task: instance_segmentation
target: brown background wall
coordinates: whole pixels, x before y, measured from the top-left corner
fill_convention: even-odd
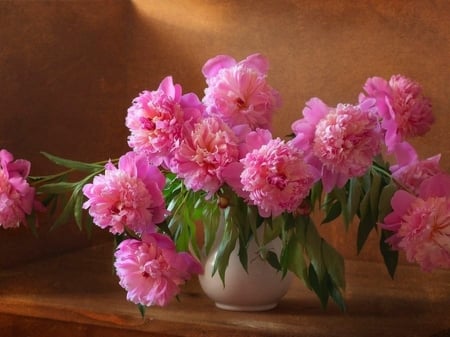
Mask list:
[[[291,122],[299,118],[305,102],[312,96],[319,96],[331,106],[341,102],[355,102],[367,77],[377,75],[387,78],[393,74],[400,73],[418,80],[432,100],[437,121],[430,134],[414,141],[423,158],[442,152],[442,164],[449,172],[450,158],[448,128],[450,117],[449,108],[450,3],[446,0],[425,1],[419,0],[326,1],[304,0],[215,1],[211,0],[54,1],[0,1],[0,146],[33,163],[33,175],[48,173],[51,167],[38,153],[43,150],[59,155],[89,161],[117,157],[127,150],[124,118],[131,101],[142,89],[154,90],[165,75],[172,75],[185,91],[194,91],[201,97],[205,85],[200,70],[206,59],[222,53],[241,59],[254,52],[263,53],[270,59],[269,81],[282,94],[284,105],[276,116],[274,133],[279,137],[289,133]],[[86,244],[85,237],[73,227],[63,228],[49,235],[42,229],[43,240],[36,241],[27,230],[0,231],[0,249],[7,253],[14,247],[21,247],[17,260],[40,256]],[[348,256],[355,256],[351,233],[346,235],[339,226],[332,226],[323,232]],[[378,255],[367,248],[361,258],[376,259]]]

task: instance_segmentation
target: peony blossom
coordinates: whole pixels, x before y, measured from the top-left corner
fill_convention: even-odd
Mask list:
[[[83,205],[84,209],[89,209],[89,213],[93,218],[94,223],[101,228],[108,228],[112,234],[122,233],[126,226],[139,233],[152,232],[155,225],[163,221],[167,213],[163,197],[162,190],[165,184],[165,178],[157,168],[149,164],[145,156],[130,152],[119,158],[118,168],[109,162],[105,167],[105,173],[95,177],[92,184],[86,184],[83,188],[83,193],[88,199]]]
[[[313,165],[321,172],[323,185],[326,192],[330,192],[335,186],[343,187],[349,178],[363,175],[370,168],[373,158],[381,151],[381,144],[382,134],[374,108],[374,100],[367,100],[360,105],[338,104],[336,108],[330,108],[318,98],[312,98],[303,112],[304,118],[292,123],[292,129],[296,135],[292,143],[305,153],[307,161]]]
[[[115,261],[114,265],[118,276],[120,285],[127,291],[127,299],[134,303],[149,306],[155,305],[164,306],[168,304],[170,300],[180,292],[180,286],[194,274],[200,274],[203,272],[202,267],[191,255],[185,252],[178,253],[175,249],[175,244],[165,235],[157,233],[153,233],[142,236],[142,241],[133,239],[126,239],[119,244],[115,253]]]
[[[175,154],[174,164],[171,168],[179,177],[184,179],[184,182],[187,187],[195,191],[202,190],[206,191],[210,195],[216,192],[224,182],[222,174],[223,169],[228,165],[238,160],[239,154],[238,140],[230,128],[223,122],[217,118],[209,117],[196,124],[192,129],[187,129],[184,138]]]
[[[385,141],[389,151],[391,151],[395,145],[409,137],[424,135],[429,129],[434,120],[431,103],[429,99],[423,95],[421,86],[416,82],[402,75],[393,75],[388,82],[380,77],[369,78],[364,85],[364,89],[369,97],[376,99],[380,115],[382,118],[382,125],[386,132]]]
[[[438,174],[429,178],[422,183],[417,197],[401,189],[395,193],[391,201],[393,211],[385,217],[384,222],[381,227],[394,233],[387,241],[391,245],[393,249],[400,249],[405,250],[407,261],[418,263],[424,271],[431,271],[436,268],[450,268],[450,176],[445,174]]]
[[[280,98],[278,92],[268,85],[266,78],[268,70],[268,61],[261,54],[255,54],[248,56],[244,61],[237,62],[229,56],[221,55],[215,57],[207,61],[203,67],[202,71],[206,79],[208,86],[205,90],[205,94],[203,101],[206,107],[206,113],[210,116],[217,116],[227,123],[231,127],[243,124],[249,125],[251,129],[262,128],[270,129],[273,112],[280,106]]]
[[[171,77],[166,77],[161,83],[157,90],[151,92],[145,91],[138,97],[133,100],[133,105],[128,109],[128,113],[126,119],[126,125],[129,129],[131,133],[128,139],[128,145],[137,152],[142,152],[147,155],[151,163],[157,166],[162,163],[167,166],[173,154],[174,149],[177,147],[180,141],[182,128],[185,123],[194,123],[198,121],[203,112],[203,106],[195,94],[188,94],[182,95],[182,87],[178,84],[174,85]]]
[[[281,139],[277,138],[271,140],[266,144],[248,153],[241,161],[243,168],[241,175],[241,182],[243,187],[243,191],[247,192],[250,202],[256,205],[261,216],[266,217],[280,215],[283,211],[293,212],[299,207],[303,200],[308,194],[317,177],[313,168],[305,162],[301,152],[289,143],[283,142]]]
[[[29,161],[22,159],[14,160],[13,154],[2,148],[0,151],[0,227],[7,228],[12,228],[19,227],[20,223],[26,222],[26,215],[31,214],[35,203],[35,189],[29,185],[27,178],[29,174],[31,165]]]
[[[413,147],[408,142],[403,142],[394,146],[394,153],[397,160],[397,164],[390,167],[391,172],[394,179],[401,183],[403,187],[414,194],[417,194],[421,183],[430,177],[444,172],[439,166],[440,156],[439,154],[424,160],[419,160],[417,153]]]

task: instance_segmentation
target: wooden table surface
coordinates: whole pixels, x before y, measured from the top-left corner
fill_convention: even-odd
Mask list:
[[[125,336],[129,337],[146,336],[319,336],[408,336],[435,337],[450,336],[450,271],[440,271],[430,274],[421,272],[416,266],[399,266],[395,281],[391,281],[382,264],[357,261],[347,261],[347,281],[346,298],[348,310],[342,314],[332,302],[326,311],[321,309],[318,299],[297,280],[278,307],[270,311],[253,313],[221,311],[202,292],[196,280],[190,281],[180,297],[180,302],[174,301],[168,307],[148,309],[145,319],[141,318],[136,306],[125,299],[125,293],[118,284],[116,277],[112,272],[112,245],[104,244],[26,265],[0,271],[0,336],[9,337],[62,336]]]

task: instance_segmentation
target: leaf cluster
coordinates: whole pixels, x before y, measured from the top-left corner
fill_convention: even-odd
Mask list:
[[[50,175],[30,177],[30,181],[36,188],[36,193],[50,214],[54,216],[53,223],[51,227],[52,230],[72,220],[74,220],[80,230],[85,229],[89,236],[92,230],[92,218],[84,215],[83,205],[84,197],[82,189],[88,183],[90,183],[95,176],[104,172],[104,162],[96,163],[87,163],[66,159],[44,152],[42,154],[48,159],[59,166],[65,168],[65,171]],[[77,180],[73,177],[78,173],[82,173],[82,177]]]
[[[343,188],[336,188],[326,195],[322,209],[325,211],[325,217],[322,223],[328,223],[341,216],[347,231],[355,218],[358,226],[357,232],[356,249],[359,254],[362,250],[370,234],[374,231],[378,233],[379,239],[379,248],[384,260],[387,269],[392,278],[394,276],[398,260],[398,252],[392,250],[386,242],[389,232],[379,227],[386,215],[392,211],[391,202],[392,197],[398,187],[396,183],[392,178],[389,172],[387,163],[381,163],[379,158],[378,161],[374,161],[372,167],[363,176],[350,179]]]

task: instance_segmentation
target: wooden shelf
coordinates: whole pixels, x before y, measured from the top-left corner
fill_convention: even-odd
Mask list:
[[[104,244],[30,264],[0,271],[0,334],[5,337],[20,336],[91,336],[128,336],[274,336],[424,336],[450,336],[450,271],[439,271],[432,274],[424,273],[414,266],[399,266],[395,281],[391,281],[382,264],[357,261],[347,261],[347,284],[346,297],[348,312],[342,314],[332,302],[326,311],[321,309],[318,299],[299,281],[295,283],[277,308],[271,311],[255,313],[221,311],[202,292],[196,280],[190,281],[180,297],[180,302],[174,301],[168,307],[148,309],[145,319],[141,318],[136,306],[126,301],[125,294],[112,271],[112,244]]]

